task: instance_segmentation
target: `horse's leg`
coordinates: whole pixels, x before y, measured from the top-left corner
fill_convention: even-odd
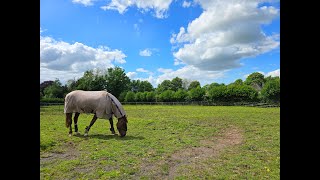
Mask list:
[[[69,136],[73,135],[72,134],[72,113],[66,113],[66,127],[69,128]]]
[[[84,136],[87,136],[89,131],[91,127],[95,122],[97,119],[96,113],[93,117],[93,118],[90,123],[90,125],[85,128],[85,132]]]
[[[78,125],[77,124],[79,115],[81,114],[77,112],[76,111],[74,118],[74,124],[75,132],[78,136],[80,133],[78,131]]]
[[[113,133],[111,134],[115,134],[114,126],[113,125],[113,120],[111,116],[109,120],[110,124],[110,128],[111,126],[110,131]]]

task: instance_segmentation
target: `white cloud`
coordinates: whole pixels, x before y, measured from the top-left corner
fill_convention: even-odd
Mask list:
[[[266,73],[266,75],[264,76],[269,77],[267,76],[276,77],[276,76],[280,77],[280,69],[279,69]]]
[[[53,76],[66,78],[70,79],[75,78],[72,76],[77,76],[82,75],[84,71],[89,70],[96,68],[104,69],[110,67],[114,67],[113,63],[117,63],[122,64],[127,62],[125,61],[126,55],[118,49],[112,50],[107,47],[102,46],[97,48],[90,47],[81,43],[77,42],[70,44],[66,42],[56,40],[50,37],[44,37],[40,36],[40,65],[41,75],[40,73],[41,79],[52,80]]]
[[[252,0],[248,1],[238,0],[197,0],[196,3],[199,3],[204,10],[200,16],[189,23],[187,29],[181,26],[179,33],[175,34],[172,34],[170,41],[174,46],[179,46],[179,49],[175,52],[173,54],[176,59],[203,70],[212,70],[216,71],[236,68],[241,66],[239,59],[255,56],[267,52],[279,46],[279,34],[275,34],[267,37],[260,27],[261,25],[270,23],[273,19],[279,15],[280,10],[270,6],[258,7],[260,1],[256,1]]]
[[[111,0],[111,2],[106,5],[101,7],[101,9],[106,10],[116,10],[121,14],[125,13],[130,6],[136,6],[140,11],[145,12],[152,10],[155,12],[153,12],[154,14],[153,15],[158,18],[166,18],[167,16],[167,14],[166,14],[172,1],[173,0],[147,0],[149,1],[143,0]]]
[[[205,71],[193,66],[186,66],[176,70],[159,68],[158,71],[159,72],[163,73],[156,78],[156,83],[157,85],[161,83],[162,81],[166,80],[170,80],[176,77],[182,78],[183,79],[196,80],[200,82],[202,84],[207,84],[211,83],[215,80],[223,77],[226,71]]]
[[[135,70],[138,72],[143,72],[148,73],[150,71],[143,69],[145,68],[139,68]]]
[[[174,60],[174,65],[185,65],[185,62],[184,64],[181,60],[175,59]]]
[[[182,5],[182,7],[186,8],[191,6],[191,2],[184,1]]]
[[[44,28],[43,30],[40,26],[40,34],[46,31]]]
[[[147,48],[148,49],[140,50],[139,55],[142,56],[151,56],[152,55],[152,51],[151,50]]]
[[[73,3],[77,4],[81,4],[85,6],[92,6],[93,5],[93,1],[96,1],[94,0],[72,0]]]
[[[129,72],[125,74],[131,79],[134,79],[137,75],[137,73],[135,72]]]

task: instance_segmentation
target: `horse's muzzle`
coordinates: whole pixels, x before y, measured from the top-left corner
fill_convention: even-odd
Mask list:
[[[126,136],[126,133],[120,133],[121,138],[122,137]]]

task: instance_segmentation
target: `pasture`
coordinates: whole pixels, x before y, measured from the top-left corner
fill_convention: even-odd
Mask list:
[[[128,117],[128,128],[127,135],[123,138],[111,134],[108,120],[98,119],[90,130],[88,138],[83,136],[85,127],[89,125],[93,114],[80,114],[78,124],[80,135],[68,136],[68,130],[65,126],[65,117],[63,113],[63,106],[52,106],[40,107],[40,179],[260,179],[280,179],[280,108],[267,108],[232,106],[206,106],[132,105],[123,105]],[[114,118],[115,124],[118,119]]]

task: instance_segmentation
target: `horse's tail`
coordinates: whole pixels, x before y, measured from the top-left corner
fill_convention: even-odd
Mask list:
[[[72,122],[72,113],[66,113],[66,127],[69,128]]]

